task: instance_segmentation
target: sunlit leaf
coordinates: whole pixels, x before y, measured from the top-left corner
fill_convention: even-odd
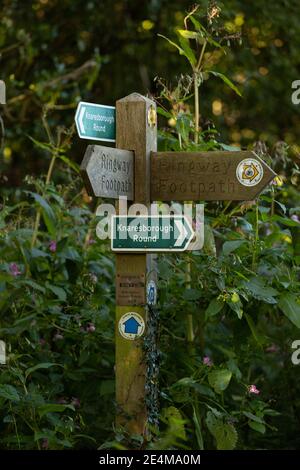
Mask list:
[[[223,74],[218,72],[212,71],[206,71],[209,73],[217,77],[218,77],[237,94],[237,95],[242,96],[241,92],[240,91],[234,83],[227,77]]]

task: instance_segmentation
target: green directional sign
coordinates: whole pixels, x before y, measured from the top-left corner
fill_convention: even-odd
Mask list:
[[[85,139],[105,141],[110,142],[115,142],[116,135],[115,124],[115,107],[85,102],[80,102],[78,105],[75,117],[76,126],[79,137]]]
[[[166,252],[171,251],[178,252],[186,250],[188,246],[195,234],[189,222],[185,216],[181,215],[167,215],[165,216],[112,216],[111,229],[111,245],[112,251],[123,252]]]

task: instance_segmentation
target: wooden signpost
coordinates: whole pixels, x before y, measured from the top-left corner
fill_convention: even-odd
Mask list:
[[[153,101],[138,94],[134,93],[116,102],[116,149],[97,146],[88,146],[81,168],[87,186],[91,194],[97,196],[115,198],[125,195],[135,203],[140,203],[149,207],[150,201],[253,200],[276,175],[255,153],[247,151],[225,152],[156,152],[157,138],[156,115],[156,106]],[[116,379],[117,424],[124,425],[129,433],[145,435],[148,421],[145,389],[148,370],[143,345],[143,340],[149,329],[153,330],[150,306],[156,304],[157,276],[155,255],[146,253],[160,247],[165,251],[171,251],[176,248],[185,249],[194,232],[189,225],[181,222],[183,226],[167,245],[160,238],[150,245],[144,240],[133,243],[131,239],[127,242],[121,238],[116,225],[121,223],[121,216],[115,216],[113,223],[113,232],[112,249],[117,252],[116,259]],[[146,216],[149,227],[147,237],[158,221]],[[131,218],[125,217],[125,232],[130,224],[135,222]],[[78,107],[77,118],[83,120],[85,111]],[[165,222],[161,219],[157,224],[163,226]]]

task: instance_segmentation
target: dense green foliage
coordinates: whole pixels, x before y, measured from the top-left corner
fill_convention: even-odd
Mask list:
[[[7,449],[51,449],[144,446],[162,449],[172,448],[211,449],[299,448],[299,384],[296,365],[291,363],[292,341],[299,339],[300,317],[299,287],[300,237],[297,148],[277,141],[282,138],[295,145],[299,111],[290,101],[290,81],[296,79],[298,28],[296,2],[243,2],[230,0],[211,24],[205,17],[206,9],[201,7],[183,26],[182,2],[126,2],[90,2],[46,0],[32,3],[32,10],[17,1],[6,1],[0,31],[0,45],[8,89],[8,104],[4,111],[6,131],[3,168],[3,176],[9,184],[21,182],[27,171],[38,173],[48,170],[47,177],[28,177],[17,190],[4,189],[0,215],[0,338],[7,342],[9,362],[0,368],[0,447]],[[159,145],[162,149],[211,150],[239,144],[252,146],[256,139],[255,149],[281,176],[257,200],[243,203],[210,203],[205,206],[205,245],[202,251],[179,255],[159,256],[159,291],[161,368],[160,377],[160,431],[153,429],[153,442],[143,442],[140,436],[124,435],[122,429],[114,430],[114,260],[107,243],[95,239],[94,207],[82,188],[76,161],[81,159],[85,145],[60,125],[71,125],[78,98],[110,104],[115,98],[151,87],[155,74],[173,79],[170,85],[159,79],[155,83],[161,118]],[[194,113],[195,83],[200,92],[200,131]],[[174,33],[174,27],[192,32]],[[155,35],[159,32],[168,37],[168,41]],[[176,81],[175,72],[185,74]],[[108,14],[112,4],[116,15]],[[275,74],[279,68],[286,78]],[[264,140],[274,147],[267,150]],[[201,57],[204,42],[208,47]],[[287,14],[290,25],[286,31]],[[281,112],[285,103],[287,114]]]

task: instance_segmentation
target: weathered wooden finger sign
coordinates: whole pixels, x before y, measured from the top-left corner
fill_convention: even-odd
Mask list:
[[[126,196],[128,200],[133,200],[134,196],[134,154],[130,151],[117,149],[95,145],[89,145],[87,149],[81,165],[81,172],[87,188],[90,195],[98,197],[111,198],[117,199],[121,196]]]
[[[253,152],[249,151],[212,151],[208,152],[165,152],[151,153],[151,199],[166,201],[175,200],[179,201],[192,200],[210,200],[214,201],[221,200],[252,200],[259,194],[276,175],[268,165]]]

